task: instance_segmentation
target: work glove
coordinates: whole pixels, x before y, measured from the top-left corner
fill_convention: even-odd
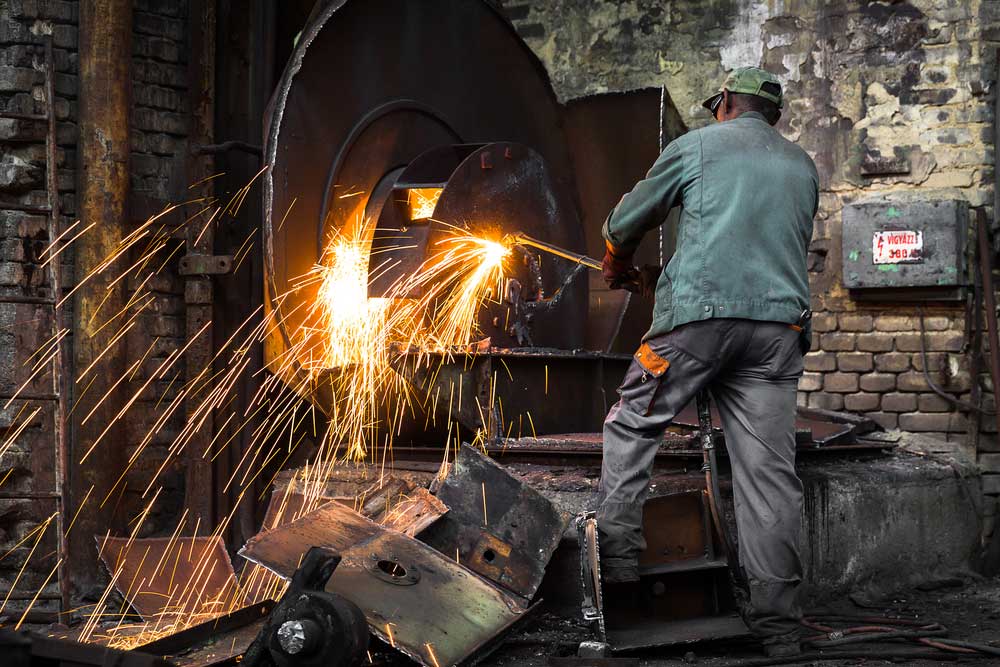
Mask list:
[[[627,284],[637,282],[637,271],[631,261],[631,253],[626,254],[613,248],[609,242],[606,247],[606,252],[602,264],[602,276],[610,289],[620,289],[625,288]]]

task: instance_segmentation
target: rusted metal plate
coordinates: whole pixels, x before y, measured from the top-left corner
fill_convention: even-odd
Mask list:
[[[359,511],[364,516],[379,524],[414,537],[448,511],[448,507],[425,488],[410,479],[389,475],[364,490],[357,498],[332,496],[321,496],[312,499],[297,491],[286,488],[274,491],[261,530],[269,530],[297,519],[329,502],[335,502]]]
[[[461,563],[508,590],[530,601],[542,579],[547,564],[563,535],[570,517],[537,491],[512,476],[507,470],[473,448],[463,445],[437,495],[451,510],[420,536],[422,540],[444,554],[451,556],[456,554]]]
[[[349,508],[337,502],[330,502],[296,520],[256,535],[240,550],[240,554],[252,562],[258,563],[286,578],[290,577],[299,566],[301,557],[313,546],[325,547],[341,552],[375,535],[380,529],[375,523]]]
[[[212,537],[130,539],[111,537],[104,540],[99,556],[116,582],[116,588],[145,621],[171,614],[209,614],[229,608],[242,595],[223,540],[216,536]],[[100,548],[103,540],[97,537]]]
[[[361,514],[388,528],[415,537],[449,511],[449,507],[426,489],[401,478],[391,477],[382,486],[374,485],[364,493]]]
[[[480,578],[474,573],[426,545],[394,532],[382,531],[369,540],[343,553],[343,560],[327,585],[327,590],[343,595],[363,609],[373,633],[427,667],[459,664],[506,630],[526,613],[516,598]]]
[[[493,585],[445,555],[410,537],[381,527],[350,509],[336,503],[331,503],[296,521],[255,537],[240,551],[244,557],[287,578],[293,574],[306,551],[313,545],[331,546],[341,552],[342,560],[325,589],[341,595],[362,608],[374,634],[427,667],[444,667],[457,664],[491,647],[494,640],[529,613],[518,598]]]
[[[163,657],[178,667],[209,667],[227,662],[241,656],[259,633],[268,615],[274,606],[274,601],[265,601],[238,610],[141,646],[135,650]]]
[[[643,505],[644,531],[648,546],[640,556],[640,580],[634,590],[625,595],[612,589],[604,590],[597,574],[600,558],[595,519],[592,513],[583,517],[577,525],[581,548],[581,565],[584,619],[592,623],[599,636],[615,650],[627,650],[741,636],[749,633],[736,611],[736,604],[730,587],[725,556],[715,556],[714,539],[700,490],[652,498]]]

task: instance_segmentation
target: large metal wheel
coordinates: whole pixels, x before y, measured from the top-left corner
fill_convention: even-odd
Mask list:
[[[266,301],[279,324],[265,351],[269,362],[287,352],[293,332],[305,324],[306,303],[317,297],[315,288],[300,289],[278,303],[277,299],[320,260],[325,244],[332,234],[377,213],[396,176],[414,158],[433,147],[459,143],[516,142],[532,148],[548,163],[553,195],[570,204],[574,214],[550,221],[543,235],[550,242],[583,253],[584,235],[577,218],[571,162],[560,122],[559,107],[543,67],[496,8],[481,0],[330,0],[317,9],[301,37],[272,102],[266,136],[265,157],[270,169],[264,175],[265,217],[264,221]],[[563,331],[584,330],[587,310],[583,307],[578,322],[559,322]]]

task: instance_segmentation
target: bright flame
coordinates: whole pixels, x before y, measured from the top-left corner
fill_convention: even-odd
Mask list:
[[[443,191],[443,188],[412,188],[407,191],[407,200],[410,220],[418,220],[431,218],[434,214],[435,209],[439,199]]]

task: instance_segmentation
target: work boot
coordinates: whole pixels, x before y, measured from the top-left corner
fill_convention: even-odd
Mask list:
[[[801,644],[797,638],[779,637],[772,640],[764,640],[763,648],[766,656],[770,658],[779,658],[795,656],[802,654]]]

